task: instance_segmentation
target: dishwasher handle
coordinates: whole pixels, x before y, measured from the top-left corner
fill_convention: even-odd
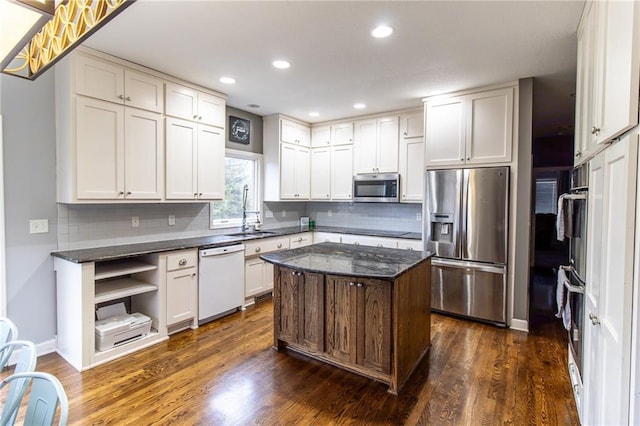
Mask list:
[[[226,246],[208,249],[202,249],[198,252],[201,258],[205,257],[218,256],[236,252],[244,251],[245,245],[233,245],[231,246]]]

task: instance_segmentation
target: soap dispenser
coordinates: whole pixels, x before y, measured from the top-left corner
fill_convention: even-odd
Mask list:
[[[256,213],[256,220],[254,224],[254,230],[259,231],[261,228],[261,222],[260,222],[258,213]]]

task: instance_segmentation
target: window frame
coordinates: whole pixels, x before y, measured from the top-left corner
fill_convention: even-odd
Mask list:
[[[226,148],[225,151],[225,158],[234,158],[255,161],[255,173],[256,197],[255,202],[259,210],[258,217],[262,223],[263,182],[262,184],[263,154]],[[226,219],[222,222],[223,219],[218,219],[214,217],[214,202],[210,202],[210,216],[209,221],[210,229],[220,229],[240,227],[242,224],[242,218]],[[247,224],[251,225],[255,223],[255,213],[247,216]],[[226,191],[226,178],[225,180],[225,193]]]

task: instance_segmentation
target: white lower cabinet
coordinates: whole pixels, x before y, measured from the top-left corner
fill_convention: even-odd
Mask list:
[[[307,246],[313,244],[313,232],[307,232],[305,233],[297,234],[297,235],[290,237],[290,241],[289,248],[292,249]]]
[[[167,307],[167,324],[170,334],[188,327],[193,329],[197,328],[198,286],[198,257],[197,250],[186,250],[167,254],[162,256],[166,257],[167,273],[166,279]]]
[[[397,248],[397,240],[393,238],[359,235],[343,234],[341,240],[342,243],[349,244],[369,246],[378,247]]]
[[[321,232],[314,232],[313,235],[313,242],[315,243],[330,242],[337,243],[341,243],[342,241],[341,240],[342,234],[335,233]]]
[[[422,240],[408,239],[398,239],[397,242],[397,248],[400,249],[413,250],[418,251],[422,251],[423,249],[423,245]]]
[[[266,253],[289,249],[290,239],[295,236],[280,237],[266,238],[245,242],[245,306],[253,304],[256,297],[269,292],[273,289],[273,265],[262,260],[259,256]]]

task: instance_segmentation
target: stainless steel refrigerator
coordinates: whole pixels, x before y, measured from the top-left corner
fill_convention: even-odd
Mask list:
[[[432,259],[432,310],[464,316],[501,325],[506,325],[506,291],[507,273],[509,167],[493,167],[489,168],[427,170],[425,180],[424,223],[424,249],[436,254]]]

